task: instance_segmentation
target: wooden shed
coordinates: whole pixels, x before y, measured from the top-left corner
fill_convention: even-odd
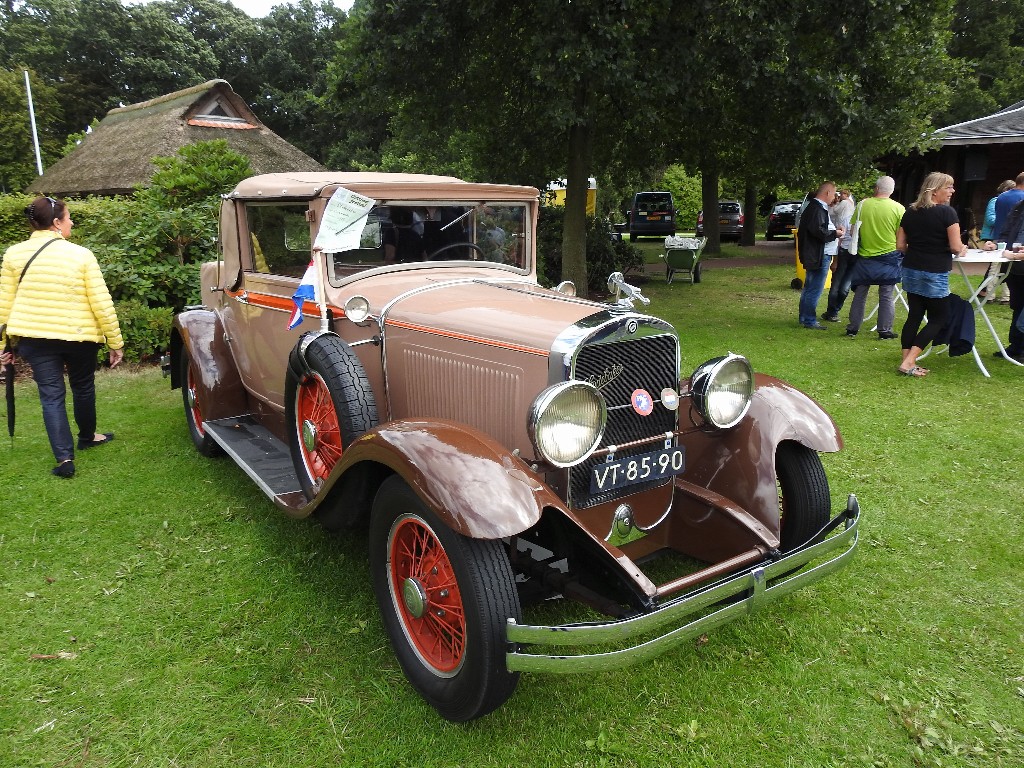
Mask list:
[[[925,176],[931,171],[941,171],[953,176],[956,183],[956,193],[952,203],[964,215],[969,207],[977,220],[983,217],[986,204],[1002,180],[1015,178],[1024,171],[1024,100],[995,113],[938,129],[932,136],[942,143],[938,149],[921,154],[886,158],[885,166],[897,181],[897,193],[893,196],[905,203],[913,201]]]

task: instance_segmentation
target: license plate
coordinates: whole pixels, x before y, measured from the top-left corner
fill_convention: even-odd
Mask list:
[[[725,225],[729,224],[729,220],[727,219],[720,219],[719,222],[720,225]]]
[[[661,217],[658,215],[650,215],[647,217],[649,221],[655,221],[660,220]]]
[[[591,470],[591,494],[597,494],[631,485],[660,479],[681,473],[685,466],[685,453],[683,447],[673,447],[594,465]]]

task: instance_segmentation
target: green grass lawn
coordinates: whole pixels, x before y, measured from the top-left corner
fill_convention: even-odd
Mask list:
[[[155,370],[106,372],[98,378],[101,429],[117,431],[115,443],[80,455],[73,481],[55,479],[33,385],[19,383],[18,434],[13,447],[0,442],[0,766],[11,766],[288,766],[709,766],[791,767],[1024,766],[1024,602],[1021,598],[1021,444],[1018,402],[1024,370],[990,358],[995,344],[980,325],[977,344],[993,377],[984,379],[970,357],[929,357],[930,375],[923,381],[896,376],[899,341],[878,341],[872,332],[845,339],[840,325],[820,334],[798,328],[791,267],[721,268],[709,261],[701,284],[646,282],[651,312],[672,321],[681,333],[685,370],[728,350],[748,354],[756,369],[787,380],[816,398],[835,419],[845,439],[845,451],[824,457],[836,510],[856,491],[863,509],[860,550],[849,569],[643,666],[582,677],[524,675],[515,696],[494,714],[466,726],[442,722],[405,681],[389,647],[373,601],[362,538],[333,538],[313,523],[285,518],[229,460],[206,460],[194,452],[183,422],[180,397]],[[1005,340],[1010,310],[996,305],[991,312]]]
[[[708,261],[721,258],[754,258],[765,255],[764,249],[756,251],[733,240],[728,240],[720,242],[720,252],[713,254],[705,252],[702,258]],[[656,264],[663,263],[661,256],[665,252],[664,238],[642,238],[631,243],[641,251],[645,264]],[[774,255],[785,255],[793,258],[795,264],[795,253],[793,240],[789,238],[780,239],[769,245],[764,240],[762,235],[757,236],[757,245],[767,244]],[[679,236],[694,237],[694,232],[679,232]]]

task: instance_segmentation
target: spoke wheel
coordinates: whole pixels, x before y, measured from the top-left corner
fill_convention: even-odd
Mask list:
[[[181,357],[181,375],[184,412],[190,436],[198,452],[203,456],[212,457],[222,453],[220,447],[206,432],[204,425],[204,419],[199,398],[199,378],[193,361],[188,353],[187,349],[183,349]]]
[[[309,499],[314,498],[342,457],[345,450],[353,441],[377,425],[377,413],[374,396],[362,365],[350,347],[339,337],[328,334],[313,338],[306,346],[303,362],[299,352],[304,336],[291,352],[285,384],[285,417],[293,465],[303,490]]]
[[[507,619],[521,620],[521,610],[514,577],[505,546],[499,541],[470,539],[450,529],[398,475],[392,475],[382,483],[374,500],[370,523],[370,560],[374,589],[385,628],[397,658],[408,680],[428,703],[449,720],[461,722],[483,716],[500,706],[515,690],[519,673],[509,673],[505,663]]]
[[[309,477],[315,483],[323,481],[341,457],[343,450],[338,416],[327,385],[319,374],[313,374],[298,386],[295,411],[296,429],[300,437],[299,448],[304,466]]]
[[[463,661],[466,643],[466,620],[461,595],[452,564],[438,538],[423,519],[410,515],[403,515],[392,526],[389,547],[389,570],[391,597],[399,612],[405,634],[415,649],[421,661],[440,675],[447,676],[457,671]]]

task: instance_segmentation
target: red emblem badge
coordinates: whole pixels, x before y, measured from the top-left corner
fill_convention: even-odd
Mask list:
[[[645,389],[636,389],[631,396],[631,404],[635,412],[643,416],[647,416],[652,413],[654,406],[654,402],[652,397]]]

